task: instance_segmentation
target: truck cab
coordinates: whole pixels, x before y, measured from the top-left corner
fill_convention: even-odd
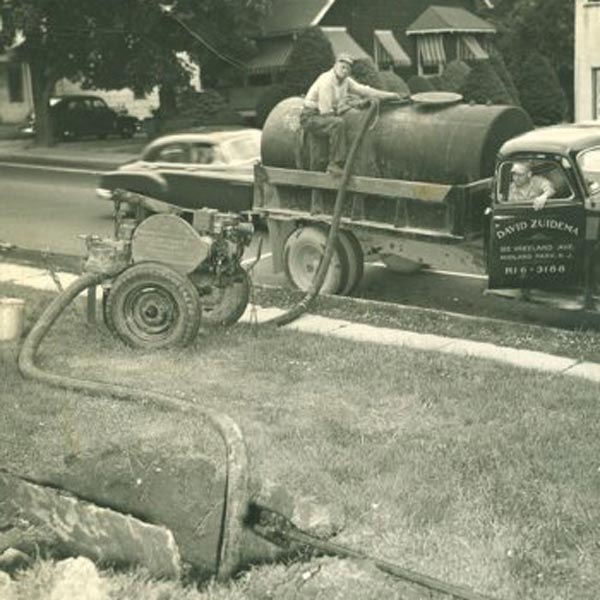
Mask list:
[[[511,289],[525,290],[528,298],[541,301],[565,297],[575,300],[571,307],[594,309],[600,259],[599,237],[600,211],[600,126],[596,124],[570,124],[536,129],[509,140],[500,149],[495,169],[487,244],[488,286],[490,290]]]

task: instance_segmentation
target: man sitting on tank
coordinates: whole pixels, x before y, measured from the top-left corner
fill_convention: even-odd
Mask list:
[[[550,197],[554,195],[555,190],[552,184],[544,177],[537,175],[533,175],[530,162],[515,162],[512,166],[511,170],[512,178],[509,189],[508,202],[526,202],[533,203],[534,210],[539,210],[543,208]]]
[[[320,75],[310,87],[304,100],[304,105],[300,117],[300,124],[305,131],[318,138],[327,138],[329,142],[329,162],[327,170],[331,175],[340,176],[343,170],[347,154],[347,135],[345,123],[341,115],[352,106],[352,96],[361,98],[388,99],[398,99],[402,98],[396,93],[379,90],[359,83],[350,77],[353,62],[353,58],[348,54],[342,53],[337,58],[332,68]]]

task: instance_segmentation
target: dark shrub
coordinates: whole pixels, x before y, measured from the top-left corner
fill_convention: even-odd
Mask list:
[[[492,50],[490,53],[490,61],[494,69],[502,81],[512,101],[512,104],[519,106],[521,104],[519,94],[513,79],[508,70],[504,60],[500,52],[496,50]]]
[[[410,77],[407,83],[411,93],[413,94],[425,92],[435,91],[435,89],[431,82],[426,78],[414,75]]]
[[[283,79],[283,83],[297,94],[304,94],[317,77],[323,72],[331,68],[335,60],[332,48],[330,43],[319,27],[310,27],[300,33],[294,44],[288,63],[288,67]]]
[[[352,78],[358,82],[372,87],[378,89],[384,89],[384,84],[379,72],[371,58],[355,59],[352,69]]]
[[[258,127],[262,128],[270,112],[279,102],[288,97],[296,95],[292,89],[284,84],[274,84],[267,89],[258,100],[256,107],[256,123]]]
[[[536,125],[547,125],[560,122],[564,119],[567,108],[566,96],[561,86],[557,75],[547,58],[539,53],[535,52],[524,60],[515,80],[523,108],[528,112]]]
[[[380,71],[379,75],[385,90],[388,91],[397,93],[401,95],[410,95],[410,90],[406,82],[397,74],[390,70],[385,71]]]
[[[214,90],[207,90],[199,93],[193,90],[187,90],[177,97],[175,111],[171,114],[158,118],[156,123],[157,131],[162,134],[205,125],[239,125],[243,124],[243,118],[239,113],[232,109],[220,94]]]
[[[502,81],[492,66],[489,60],[482,60],[478,61],[474,61],[470,72],[466,79],[460,92],[463,96],[466,102],[473,102],[483,104],[489,103],[494,104],[512,104],[512,100]]]
[[[443,72],[439,77],[439,82],[437,88],[438,90],[458,93],[462,89],[469,74],[471,69],[466,63],[460,60],[453,60],[447,64]]]

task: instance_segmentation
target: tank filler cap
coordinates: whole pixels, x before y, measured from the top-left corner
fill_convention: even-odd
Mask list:
[[[413,94],[410,97],[413,102],[426,105],[435,106],[440,106],[458,103],[464,98],[461,94],[451,92],[435,91],[431,91],[429,92],[424,92]]]

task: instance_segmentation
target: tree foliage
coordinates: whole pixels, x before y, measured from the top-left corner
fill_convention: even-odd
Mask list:
[[[519,92],[523,108],[527,111],[536,125],[548,125],[560,122],[565,118],[567,107],[567,102],[565,94],[561,87],[556,73],[548,59],[540,53],[535,52],[522,64],[516,82]]]
[[[176,52],[187,52],[203,66],[203,73],[207,75],[227,58],[232,62],[239,62],[243,49],[252,50],[247,37],[268,5],[269,0],[178,0],[174,10],[165,10],[166,0],[14,0],[2,0],[4,22],[3,45],[10,45],[17,31],[23,32],[24,40],[17,49],[18,57],[30,65],[38,133],[42,142],[49,142],[51,137],[47,115],[47,104],[56,82],[63,78],[79,81],[86,87],[117,89],[127,86],[142,94],[157,86],[175,86],[188,82],[188,75],[176,56]]]
[[[497,46],[505,60],[509,71],[515,81],[523,63],[535,52],[546,57],[551,68],[557,73],[560,84],[567,97],[571,110],[573,101],[574,45],[574,0],[502,0],[495,9],[485,16],[494,23],[498,31]]]

